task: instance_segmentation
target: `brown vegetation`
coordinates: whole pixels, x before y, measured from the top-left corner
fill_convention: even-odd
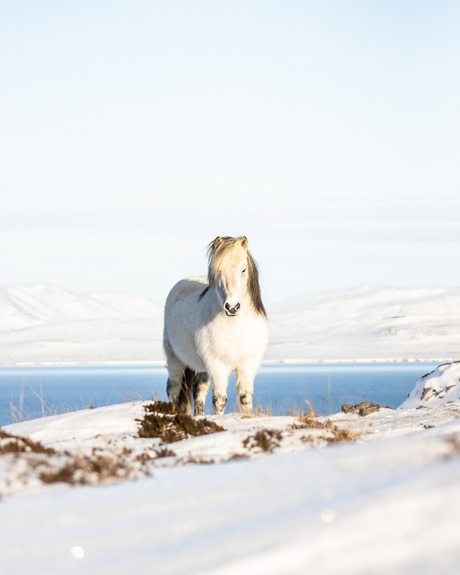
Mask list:
[[[132,469],[127,463],[125,457],[112,457],[104,455],[93,455],[89,456],[72,456],[60,469],[50,469],[41,473],[39,477],[44,483],[49,484],[59,482],[64,482],[72,485],[104,482],[109,479],[120,479],[128,477]]]
[[[263,429],[258,431],[253,435],[246,438],[243,442],[243,446],[248,449],[253,449],[257,448],[265,452],[272,452],[275,448],[279,446],[282,439],[282,433],[277,430],[271,430]]]
[[[22,437],[9,434],[0,429],[0,454],[13,453],[21,453],[25,452],[34,453],[42,453],[50,455],[55,453],[54,449],[44,447],[41,443],[33,441],[27,438]]]
[[[329,430],[332,434],[333,437],[325,437],[324,439],[330,442],[334,442],[355,440],[360,434],[354,430],[346,429],[341,429],[328,420],[321,422],[317,420],[313,412],[310,411],[299,417],[299,424],[293,424],[291,428],[294,429],[320,429]]]
[[[212,421],[203,418],[197,419],[170,403],[159,401],[155,401],[145,406],[145,414],[143,420],[137,420],[139,423],[138,435],[142,438],[160,438],[164,444],[180,441],[191,437],[198,436],[224,431],[224,429]]]
[[[382,409],[395,409],[390,407],[379,404],[375,404],[372,402],[362,402],[354,406],[347,404],[342,405],[342,412],[347,413],[358,412],[360,416],[366,416],[371,414]]]

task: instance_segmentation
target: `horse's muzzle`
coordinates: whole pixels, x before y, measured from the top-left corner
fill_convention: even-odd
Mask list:
[[[231,305],[227,303],[224,306],[225,312],[227,316],[232,317],[236,316],[238,311],[240,308],[241,307],[239,303],[238,303],[233,307],[229,306]]]

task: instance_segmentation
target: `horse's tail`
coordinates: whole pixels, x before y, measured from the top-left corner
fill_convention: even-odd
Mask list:
[[[193,391],[193,384],[196,373],[192,370],[190,368],[186,367],[183,374],[182,380],[181,389],[178,400],[178,407],[188,412],[192,411]]]

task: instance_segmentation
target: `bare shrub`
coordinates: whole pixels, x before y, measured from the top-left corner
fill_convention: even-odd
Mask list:
[[[156,458],[159,458],[172,457],[176,456],[175,452],[167,448],[163,448],[155,450]]]
[[[282,433],[277,430],[269,430],[263,429],[258,431],[253,435],[248,437],[242,442],[244,447],[248,449],[259,449],[265,452],[272,452],[275,448],[279,446],[282,439]]]
[[[42,453],[50,455],[55,453],[54,449],[50,448],[45,448],[41,443],[33,441],[27,438],[9,434],[0,429],[0,454],[13,453],[21,453],[25,452]]]
[[[60,482],[68,483],[72,485],[104,482],[110,479],[117,479],[127,478],[132,470],[131,466],[127,464],[126,459],[122,457],[112,457],[105,455],[92,455],[90,456],[74,456],[61,467],[57,469],[50,469],[41,473],[39,477],[44,483],[49,484]]]
[[[196,419],[177,407],[170,403],[158,401],[154,402],[145,406],[145,414],[143,420],[136,420],[139,422],[138,435],[142,438],[160,438],[164,444],[180,441],[191,437],[198,436],[224,431],[224,429],[212,421],[205,419]]]
[[[310,411],[301,416],[298,421],[301,423],[291,425],[291,429],[321,429],[328,430],[332,433],[333,437],[325,437],[326,441],[332,442],[347,441],[354,440],[361,434],[353,430],[347,429],[341,429],[328,420],[321,422],[316,419],[314,413]]]

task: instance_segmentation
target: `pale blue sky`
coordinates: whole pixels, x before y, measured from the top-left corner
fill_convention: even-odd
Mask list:
[[[457,261],[460,247],[460,33],[460,4],[455,1],[206,1],[0,1],[0,225],[1,283],[54,282],[73,291],[134,290],[162,303],[171,284],[185,275],[205,273],[204,246],[217,235],[246,234],[261,268],[264,292],[268,303],[308,290],[349,288],[362,283],[416,286],[460,286]]]

